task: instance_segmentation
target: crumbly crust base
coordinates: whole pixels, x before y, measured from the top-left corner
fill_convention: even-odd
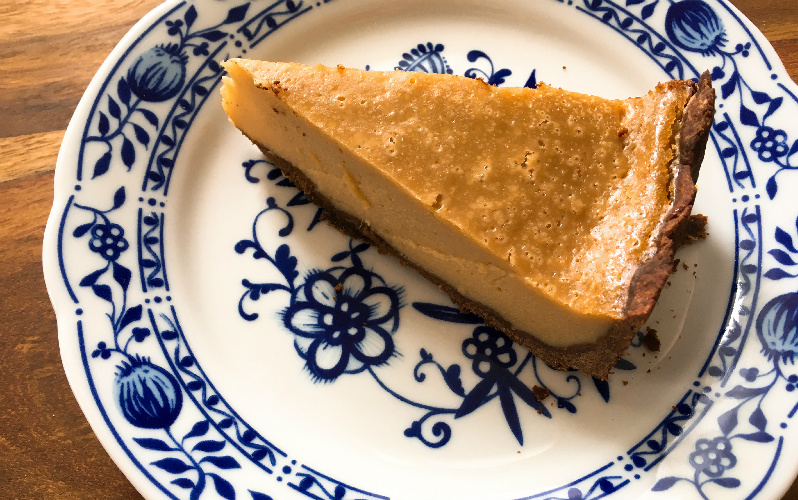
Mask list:
[[[381,252],[395,256],[404,264],[410,266],[449,295],[462,311],[480,316],[486,324],[503,332],[516,342],[525,346],[542,361],[556,369],[576,369],[587,375],[605,380],[617,361],[623,356],[632,338],[648,318],[673,268],[674,254],[680,245],[696,239],[695,235],[702,231],[706,220],[689,216],[697,193],[695,186],[714,114],[714,93],[709,75],[706,71],[701,77],[693,95],[684,109],[678,146],[678,161],[673,168],[674,197],[671,205],[657,229],[658,238],[654,245],[655,251],[637,270],[632,279],[624,318],[616,322],[609,331],[594,343],[557,347],[539,341],[531,333],[515,329],[493,309],[465,297],[443,280],[427,270],[416,265],[391,246],[362,221],[340,210],[327,198],[319,193],[314,183],[299,170],[260,144],[256,144],[266,157],[313,202],[324,209],[327,222],[347,235],[368,241]]]

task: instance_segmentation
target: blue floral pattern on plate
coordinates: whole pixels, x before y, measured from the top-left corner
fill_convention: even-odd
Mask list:
[[[203,2],[166,4],[107,67],[82,107],[87,119],[71,126],[74,157],[59,162],[57,195],[45,243],[47,282],[59,311],[59,329],[68,359],[77,359],[90,398],[79,397],[103,427],[104,443],[121,453],[153,489],[166,498],[279,498],[350,499],[388,498],[392,492],[371,492],[301,462],[246,422],[218,390],[193,353],[180,322],[167,271],[166,232],[170,183],[187,135],[222,78],[221,61],[257,49],[275,33],[331,3],[281,0],[274,2],[243,2],[212,8]],[[649,491],[686,498],[754,498],[774,475],[787,442],[787,423],[798,410],[794,359],[798,345],[798,300],[794,288],[798,258],[798,213],[791,213],[791,171],[798,169],[798,130],[786,125],[798,106],[794,85],[774,69],[770,54],[736,12],[721,1],[599,0],[555,0],[567,15],[586,16],[643,53],[670,78],[695,78],[703,67],[710,67],[720,98],[711,142],[725,177],[732,204],[734,272],[725,319],[693,383],[647,434],[620,455],[552,489],[526,492],[524,498],[571,499],[622,498],[641,477],[654,478]],[[611,409],[615,386],[568,372],[553,372],[498,332],[445,303],[416,300],[379,270],[378,259],[365,243],[342,239],[324,264],[301,261],[302,234],[315,234],[322,215],[277,170],[259,157],[243,162],[246,185],[261,184],[256,170],[271,184],[264,208],[253,218],[251,238],[231,242],[231,258],[250,259],[252,269],[272,268],[279,280],[242,277],[237,316],[245,324],[267,320],[261,305],[277,305],[282,334],[292,337],[297,364],[294,375],[305,372],[312,385],[331,389],[346,379],[367,378],[389,398],[418,412],[416,418],[395,432],[430,454],[467,435],[456,430],[473,415],[499,409],[503,427],[520,447],[530,441],[526,413],[551,421],[582,413],[580,394],[592,392]],[[444,34],[395,54],[395,69],[461,74],[503,85],[515,70],[495,66],[489,51],[451,52]],[[452,363],[451,353],[427,347],[404,353],[399,344],[408,314],[461,329],[460,360]],[[389,375],[401,359],[413,360],[405,376],[421,389],[439,379],[452,404],[437,403],[392,387]],[[742,470],[755,457],[768,457],[765,469],[753,475]],[[537,69],[518,67],[527,87],[537,86]],[[632,374],[639,371],[631,354],[615,368]],[[258,228],[266,217],[273,232],[266,242]],[[632,342],[632,351],[641,352],[641,334]],[[773,402],[790,401],[786,410]],[[769,81],[754,76],[766,71]]]

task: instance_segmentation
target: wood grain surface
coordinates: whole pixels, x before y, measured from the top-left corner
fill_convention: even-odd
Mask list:
[[[0,499],[81,499],[128,500],[141,498],[101,447],[80,410],[68,386],[60,360],[55,317],[45,289],[41,265],[41,246],[44,226],[51,207],[55,161],[64,131],[79,99],[96,70],[124,34],[140,18],[160,2],[154,0],[2,0],[0,10]],[[798,0],[731,0],[770,40],[793,80],[798,80]],[[798,500],[798,483],[786,495],[784,500]]]

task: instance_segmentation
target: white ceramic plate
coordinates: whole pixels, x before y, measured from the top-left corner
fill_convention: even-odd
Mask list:
[[[45,236],[44,265],[48,288],[57,311],[62,358],[72,387],[92,426],[114,460],[146,498],[331,499],[633,499],[778,499],[792,481],[798,460],[794,355],[798,346],[796,186],[798,162],[798,92],[765,39],[733,8],[720,0],[586,0],[420,1],[201,1],[160,5],[125,37],[94,78],[70,123],[58,161],[54,205]],[[318,213],[227,121],[219,103],[220,60],[240,56],[366,68],[456,72],[504,85],[531,85],[538,81],[613,98],[642,94],[659,81],[712,71],[718,95],[716,121],[701,175],[697,211],[710,215],[710,239],[679,251],[681,262],[649,323],[663,343],[659,353],[646,352],[637,338],[608,384],[548,369],[501,335],[460,314],[438,290],[393,260],[318,223]],[[352,328],[364,339],[337,344],[333,333]],[[553,394],[540,405],[529,395],[532,385],[547,387]],[[333,302],[333,284],[345,285]]]

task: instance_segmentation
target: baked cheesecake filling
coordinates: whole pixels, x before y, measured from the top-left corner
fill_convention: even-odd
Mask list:
[[[663,87],[645,97],[622,101],[601,99],[542,86],[538,89],[498,88],[446,75],[368,72],[368,82],[360,71],[319,67],[307,72],[301,66],[276,64],[267,72],[242,60],[225,65],[232,78],[224,81],[224,105],[234,123],[270,154],[300,168],[323,197],[336,200],[339,210],[368,224],[375,233],[420,268],[428,270],[466,296],[500,312],[513,328],[531,332],[549,345],[560,346],[594,342],[615,321],[624,317],[631,277],[652,245],[659,221],[670,206],[669,186],[676,145],[671,123],[678,120],[692,91],[686,84]],[[448,78],[445,99],[437,81]]]

